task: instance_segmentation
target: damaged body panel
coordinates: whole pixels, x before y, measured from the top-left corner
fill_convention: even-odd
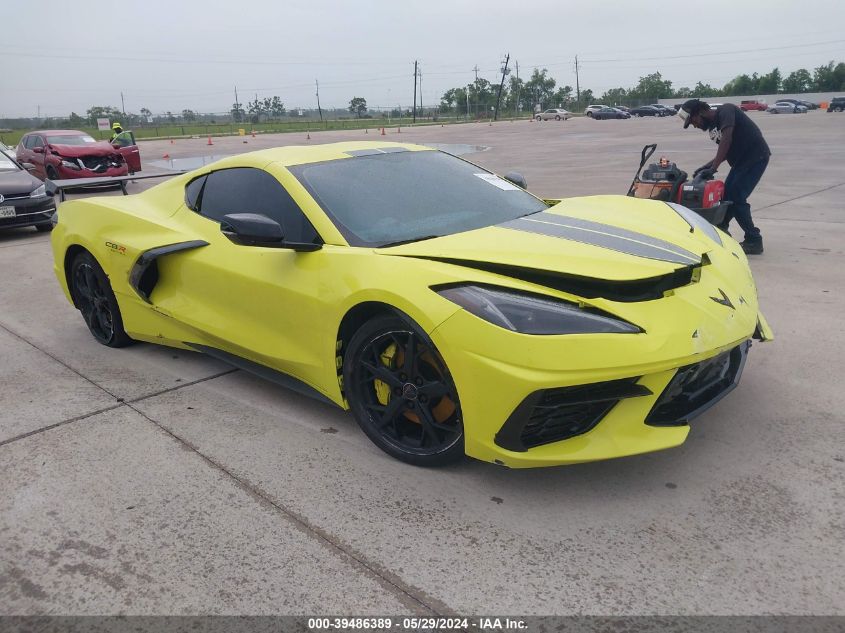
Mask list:
[[[202,351],[351,411],[366,435],[385,452],[411,464],[438,465],[466,455],[509,467],[553,466],[637,454],[676,446],[685,440],[691,419],[712,407],[734,388],[747,364],[751,338],[771,340],[745,254],[728,235],[698,224],[694,216],[662,202],[612,195],[545,201],[464,160],[414,144],[351,142],[319,146],[275,148],[227,158],[174,178],[137,195],[65,202],[52,240],[57,277],[70,298],[74,295],[74,266],[90,266],[89,253],[105,273],[128,338]]]

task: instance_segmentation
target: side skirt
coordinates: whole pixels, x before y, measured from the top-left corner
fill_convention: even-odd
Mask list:
[[[184,343],[189,347],[235,367],[282,386],[295,392],[323,403],[340,408],[339,405],[314,388],[300,380],[284,373],[216,348],[193,343]]]

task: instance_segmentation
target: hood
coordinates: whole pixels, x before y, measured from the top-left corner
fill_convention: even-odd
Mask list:
[[[49,145],[54,151],[63,156],[74,158],[89,156],[107,156],[119,153],[109,142],[101,141],[102,142],[91,143],[83,145],[65,145],[53,143]]]
[[[42,184],[42,182],[25,171],[22,170],[18,171],[0,171],[0,194],[7,196],[28,194]]]
[[[499,272],[511,269],[538,271],[575,278],[620,282],[646,280],[673,275],[680,271],[690,271],[701,263],[705,253],[718,246],[699,231],[692,231],[690,225],[673,209],[665,203],[622,196],[594,196],[563,200],[545,211],[502,224],[433,239],[377,250],[378,254],[420,257]]]

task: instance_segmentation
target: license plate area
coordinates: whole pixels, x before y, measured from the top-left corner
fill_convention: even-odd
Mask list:
[[[16,211],[15,207],[11,206],[0,206],[0,218],[16,217]]]

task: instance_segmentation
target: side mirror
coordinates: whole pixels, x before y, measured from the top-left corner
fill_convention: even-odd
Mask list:
[[[527,183],[524,177],[520,173],[516,172],[510,172],[504,175],[504,179],[521,188],[527,191]]]
[[[42,146],[33,148],[33,152],[40,154],[43,154],[45,151],[44,147],[40,147]]]
[[[221,232],[232,241],[240,245],[291,249],[297,251],[313,251],[321,248],[321,244],[313,244],[285,241],[282,226],[274,220],[262,214],[244,213],[224,215],[221,224]]]
[[[20,164],[24,169],[31,172],[32,171],[36,169],[36,165],[33,164],[28,162],[24,162]]]

